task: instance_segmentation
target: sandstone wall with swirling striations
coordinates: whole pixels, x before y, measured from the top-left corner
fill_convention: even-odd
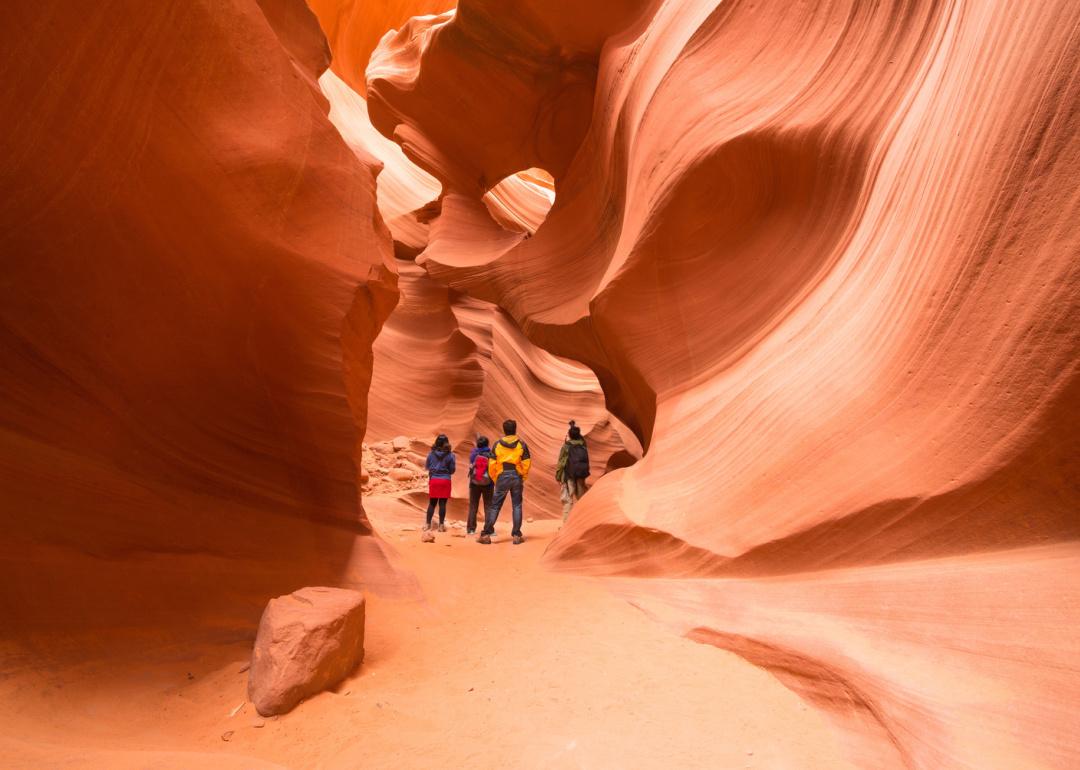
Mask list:
[[[591,4],[585,16],[604,19],[603,31],[562,45],[559,35],[574,20],[554,2],[529,4],[547,23],[522,28],[489,3],[462,1],[455,16],[413,21],[375,51],[367,73],[372,122],[448,189],[420,262],[434,279],[505,308],[534,343],[592,367],[614,412],[635,429],[648,450],[640,464],[607,476],[584,501],[547,556],[554,567],[604,574],[698,579],[626,583],[627,593],[673,625],[773,669],[849,729],[853,751],[866,767],[1068,767],[1080,761],[1069,715],[1080,700],[1075,594],[1080,580],[1078,357],[1080,119],[1077,115],[1080,11],[1074,4],[677,2]],[[556,203],[532,238],[515,237],[486,216],[477,199],[499,178],[530,166],[546,168],[555,179]],[[462,102],[460,120],[444,120]]]
[[[401,298],[373,346],[374,359],[368,405],[370,416],[366,438],[369,444],[402,435],[430,439],[440,432],[449,436],[461,461],[475,444],[475,435],[485,435],[492,441],[502,434],[502,420],[515,417],[534,457],[526,505],[529,517],[545,518],[559,515],[559,490],[553,471],[571,418],[575,419],[588,439],[594,481],[610,469],[630,464],[642,454],[635,436],[607,411],[599,382],[586,366],[555,356],[530,343],[506,314],[490,303],[463,296],[428,278],[423,269],[409,261],[397,260]],[[462,461],[454,488],[454,496],[468,498],[468,486]]]
[[[361,96],[366,94],[365,69],[371,54],[387,31],[401,26],[414,16],[435,15],[454,9],[457,0],[306,0],[317,19],[334,54],[332,65],[333,72]]]
[[[303,4],[235,2],[112,2],[75,13],[63,2],[16,2],[5,7],[2,92],[0,242],[4,270],[0,285],[0,587],[5,635],[46,629],[97,630],[102,644],[142,643],[130,628],[164,622],[183,624],[183,634],[207,633],[228,621],[250,628],[267,597],[309,582],[365,580],[392,588],[396,581],[359,508],[353,452],[364,425],[372,340],[396,300],[390,238],[375,208],[373,170],[358,163],[328,120],[314,81],[327,50]],[[104,629],[128,629],[106,643]]]
[[[413,164],[396,144],[379,134],[370,123],[368,102],[330,71],[318,81],[330,104],[330,118],[361,161],[378,166],[377,204],[393,235],[401,298],[374,344],[372,379],[368,397],[368,442],[376,442],[402,435],[428,439],[445,432],[462,455],[472,448],[476,434],[499,437],[503,419],[516,418],[533,454],[535,474],[529,484],[528,515],[542,518],[559,515],[558,491],[554,469],[570,418],[576,420],[589,439],[594,481],[610,469],[626,466],[641,456],[640,444],[630,431],[607,411],[602,390],[593,373],[579,363],[551,355],[530,342],[498,306],[445,288],[412,261],[417,254],[485,242],[489,248],[530,238],[544,220],[554,201],[553,181],[544,169],[525,169],[493,185],[479,200],[444,190],[442,183]],[[463,471],[453,492],[458,498],[468,494]],[[466,216],[481,229],[481,234],[462,226]]]

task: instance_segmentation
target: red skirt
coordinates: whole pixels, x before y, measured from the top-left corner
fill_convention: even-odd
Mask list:
[[[429,497],[436,499],[444,499],[451,497],[451,480],[447,478],[429,478]]]

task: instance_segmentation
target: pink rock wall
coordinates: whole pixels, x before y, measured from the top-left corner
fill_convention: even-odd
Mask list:
[[[312,582],[399,586],[358,508],[355,460],[369,402],[397,425],[493,434],[508,411],[528,426],[540,462],[552,462],[569,411],[620,466],[644,446],[644,459],[601,479],[546,554],[551,567],[598,575],[661,623],[765,667],[836,721],[859,767],[1072,767],[1080,764],[1074,717],[1080,700],[1080,468],[1078,276],[1080,7],[1063,0],[1042,3],[648,0],[494,2],[313,2],[337,76],[321,74],[328,51],[305,7],[288,0],[142,3],[120,0],[74,14],[61,2],[15,2],[4,23],[0,315],[0,595],[6,635],[175,621],[204,634],[253,622],[266,598]],[[394,268],[402,270],[403,299],[379,343],[372,341],[397,298]]]
[[[867,767],[1067,767],[1080,760],[1068,716],[1080,698],[1080,677],[1059,667],[1080,649],[1070,602],[1080,576],[1077,402],[1078,202],[1077,11],[1071,4],[901,5],[678,2],[589,6],[604,30],[560,47],[559,29],[574,21],[553,2],[529,6],[549,22],[522,29],[491,4],[462,1],[455,17],[412,22],[376,50],[368,70],[371,118],[408,156],[450,188],[420,262],[437,281],[505,308],[535,344],[590,365],[603,385],[609,407],[637,431],[648,451],[641,463],[603,479],[547,554],[552,566],[608,575],[699,578],[629,583],[628,594],[676,627],[776,670],[850,731],[853,751]],[[530,240],[501,236],[475,202],[499,174],[531,165],[546,167],[555,178],[555,206]],[[459,98],[471,99],[459,120],[444,120]],[[468,42],[480,28],[491,42],[481,50]]]
[[[477,245],[498,249],[530,238],[544,221],[554,201],[553,180],[543,169],[525,169],[493,185],[480,199],[445,191],[441,183],[410,161],[398,146],[378,133],[371,123],[367,101],[330,71],[320,79],[320,86],[330,103],[330,117],[360,161],[379,164],[377,204],[394,237],[400,299],[374,345],[367,439],[370,444],[403,435],[429,440],[441,432],[449,436],[462,457],[472,448],[476,434],[499,437],[503,419],[515,418],[533,453],[535,472],[529,486],[528,515],[542,518],[557,515],[560,509],[554,469],[571,418],[588,434],[595,481],[610,467],[623,467],[642,455],[639,441],[606,410],[604,395],[593,372],[579,363],[551,355],[530,342],[503,311],[493,304],[447,289],[411,260],[418,254],[444,253],[456,257],[458,244],[470,249],[465,259],[476,259]],[[453,494],[468,496],[463,464]]]

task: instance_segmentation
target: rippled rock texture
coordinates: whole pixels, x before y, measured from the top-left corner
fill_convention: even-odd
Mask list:
[[[444,187],[441,210],[418,262],[437,283],[502,307],[535,345],[589,365],[603,386],[609,408],[636,431],[647,451],[641,463],[605,477],[585,499],[547,557],[558,568],[652,580],[619,582],[635,600],[681,630],[770,668],[849,729],[854,754],[866,767],[1066,767],[1080,762],[1071,716],[1080,700],[1076,598],[1080,589],[1078,351],[1080,125],[1076,4],[782,2],[529,2],[511,17],[496,2],[462,0],[456,12],[413,20],[383,39],[368,65],[368,106],[374,125]],[[513,234],[487,216],[479,198],[504,176],[534,166],[554,177],[555,205],[531,238]]]
[[[301,585],[361,577],[351,566],[356,555],[368,581],[392,579],[359,507],[354,454],[364,427],[372,342],[397,298],[390,237],[376,210],[373,169],[358,162],[329,121],[316,81],[330,57],[315,18],[303,4],[287,0],[149,3],[131,0],[74,8],[67,2],[9,2],[3,27],[2,156],[0,323],[0,586],[5,632],[105,627],[179,620],[194,634],[203,615],[255,622],[266,598]]]
[[[355,471],[370,393],[373,432],[427,436],[439,429],[493,432],[508,409],[554,448],[572,411],[622,467],[597,482],[546,554],[551,567],[597,575],[664,624],[764,667],[837,722],[859,767],[1065,768],[1080,765],[1074,718],[1080,699],[1080,420],[1078,414],[1080,199],[1080,5],[1067,3],[651,0],[477,0],[311,0],[311,13],[297,0],[112,1],[73,14],[68,3],[18,1],[8,7],[4,35],[0,316],[0,563],[5,632],[207,616],[254,621],[264,599],[305,584],[402,583],[380,556],[359,508]]]

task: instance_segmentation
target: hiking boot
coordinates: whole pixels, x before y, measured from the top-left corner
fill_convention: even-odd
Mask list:
[[[467,530],[466,534],[467,536],[471,536],[476,534],[476,531],[474,530]]]
[[[478,543],[483,544],[491,544],[490,536],[482,534],[477,540]]]
[[[438,526],[438,531],[441,532],[446,532],[446,528],[444,523],[440,523]]]
[[[523,536],[519,535],[515,535],[514,537],[513,535],[513,543],[514,545],[521,544],[525,541],[524,540]]]

